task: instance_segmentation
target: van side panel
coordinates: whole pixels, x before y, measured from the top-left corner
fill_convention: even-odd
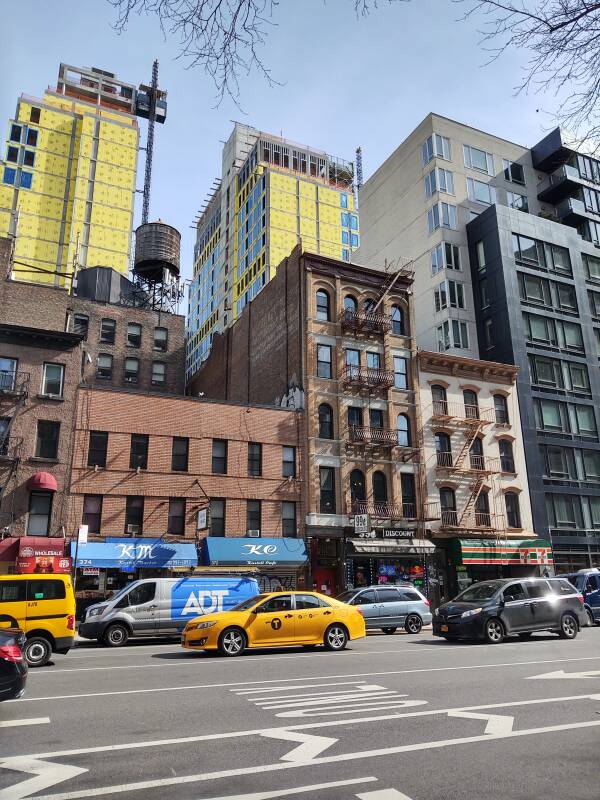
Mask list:
[[[171,618],[177,630],[182,630],[190,619],[200,615],[229,610],[239,603],[260,593],[257,581],[253,578],[239,577],[199,577],[195,578],[183,578],[174,582],[170,587],[170,608]]]

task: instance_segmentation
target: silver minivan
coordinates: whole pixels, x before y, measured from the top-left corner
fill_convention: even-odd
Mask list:
[[[336,599],[347,604],[359,606],[365,621],[367,630],[380,629],[387,634],[394,634],[398,627],[403,627],[407,633],[418,634],[424,624],[430,624],[432,620],[429,601],[411,584],[404,585],[382,585],[353,589],[342,593]]]

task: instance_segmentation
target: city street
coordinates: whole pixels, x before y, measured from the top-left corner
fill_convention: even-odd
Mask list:
[[[176,798],[308,798],[316,800],[454,800],[464,797],[510,800],[564,797],[574,800],[591,797],[590,788],[597,785],[597,745],[600,735],[600,629],[586,628],[573,642],[538,633],[530,641],[509,640],[500,645],[450,644],[434,639],[428,629],[417,636],[373,634],[340,653],[298,649],[252,652],[233,660],[182,651],[176,643],[145,642],[114,651],[83,643],[47,667],[31,671],[25,699],[0,705],[0,798],[42,797],[54,800],[89,797]]]

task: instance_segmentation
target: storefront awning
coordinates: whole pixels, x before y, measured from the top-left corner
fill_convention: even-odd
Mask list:
[[[300,539],[281,537],[275,538],[217,537],[207,537],[203,544],[203,560],[205,564],[212,566],[230,566],[245,565],[266,567],[273,566],[299,567],[307,561],[307,554],[304,541]]]
[[[159,539],[147,538],[94,542],[80,543],[77,552],[77,567],[122,568],[151,568],[156,569],[178,567],[195,567],[198,562],[195,544],[191,543],[169,543]],[[71,556],[75,559],[76,549],[76,542],[71,542]]]
[[[512,565],[553,565],[551,544],[543,539],[536,538],[523,540],[473,539],[452,539],[450,545],[450,554],[455,565],[484,565],[489,564]]]
[[[435,550],[435,546],[431,541],[424,539],[408,538],[397,541],[389,541],[378,539],[366,539],[354,538],[348,540],[356,553],[364,554],[368,554],[376,558],[379,553],[384,556],[395,555],[419,555],[432,554]]]
[[[55,478],[51,473],[45,471],[41,471],[33,474],[27,481],[27,488],[30,490],[57,492],[57,482]]]

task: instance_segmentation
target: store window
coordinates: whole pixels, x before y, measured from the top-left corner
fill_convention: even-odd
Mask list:
[[[185,518],[186,502],[184,498],[169,498],[168,523],[167,531],[169,534],[183,536],[185,533]]]
[[[88,532],[92,534],[99,534],[101,529],[102,503],[102,495],[84,495],[84,499],[82,523],[88,526]]]
[[[326,439],[333,439],[333,412],[331,407],[327,404],[320,404],[318,410],[319,438]]]
[[[51,492],[30,492],[27,526],[27,534],[34,536],[47,536],[49,531],[53,496]]]
[[[225,498],[210,498],[210,509],[209,536],[225,536],[225,525],[226,503]]]

